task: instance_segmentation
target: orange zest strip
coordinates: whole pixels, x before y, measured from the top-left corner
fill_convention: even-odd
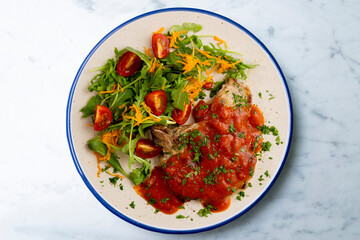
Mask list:
[[[151,50],[151,48],[147,48],[144,46],[143,46],[145,54],[150,58],[152,57]]]
[[[165,29],[166,28],[162,27],[160,29],[155,32],[153,32],[153,34],[162,33]]]

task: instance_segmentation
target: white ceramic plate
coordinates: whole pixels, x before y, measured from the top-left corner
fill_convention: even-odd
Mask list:
[[[290,146],[292,131],[292,110],[290,97],[286,82],[279,66],[269,51],[253,34],[237,23],[227,18],[214,13],[196,9],[182,8],[173,8],[150,12],[134,18],[122,24],[106,35],[90,52],[82,64],[76,76],[70,91],[67,108],[67,136],[70,149],[76,168],[86,185],[96,198],[110,211],[124,220],[143,228],[150,230],[167,233],[190,233],[208,230],[221,226],[237,218],[246,212],[260,200],[270,188],[277,178],[285,162]],[[90,122],[90,118],[82,120],[80,110],[87,102],[92,95],[87,89],[91,80],[96,73],[88,71],[105,64],[106,60],[114,57],[114,48],[122,49],[128,45],[142,51],[144,46],[150,48],[152,33],[162,27],[168,30],[171,25],[193,22],[203,25],[203,30],[197,35],[216,35],[225,40],[230,50],[243,53],[242,57],[246,63],[259,64],[255,69],[249,71],[247,82],[253,94],[253,102],[258,105],[262,110],[268,125],[274,125],[279,131],[281,140],[284,144],[276,145],[274,136],[265,136],[265,140],[269,139],[273,145],[270,153],[264,154],[262,160],[257,163],[254,176],[251,182],[253,187],[245,189],[246,197],[240,201],[236,200],[236,193],[232,198],[231,206],[224,212],[212,214],[208,217],[200,217],[197,213],[202,207],[198,201],[191,201],[185,204],[185,210],[179,210],[176,214],[168,215],[161,213],[154,214],[155,209],[134,192],[132,182],[127,179],[121,181],[124,187],[123,191],[109,183],[109,175],[103,173],[99,179],[97,175],[97,165],[95,156],[87,147],[87,141],[97,134],[85,124]],[[126,155],[122,155],[122,165],[126,166]],[[190,217],[183,219],[175,218],[179,214]],[[135,209],[128,206],[133,200],[135,204]],[[261,174],[265,180],[260,183],[258,179]],[[265,170],[269,173],[271,177],[264,177]],[[257,95],[262,92],[262,99]],[[271,96],[275,97],[270,101]]]

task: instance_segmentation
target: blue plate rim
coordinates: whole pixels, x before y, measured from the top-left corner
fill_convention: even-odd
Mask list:
[[[273,186],[280,174],[284,166],[290,150],[293,132],[293,108],[289,89],[284,75],[279,65],[272,54],[260,40],[248,30],[244,27],[236,22],[224,16],[204,9],[181,7],[177,7],[173,8],[168,8],[160,9],[144,13],[132,18],[116,27],[101,39],[92,49],[84,60],[79,69],[72,84],[69,94],[66,112],[66,131],[67,139],[71,155],[73,159],[76,168],[84,183],[101,204],[114,214],[127,222],[144,229],[156,232],[170,234],[189,234],[212,230],[228,223],[238,218],[247,212],[259,202]],[[186,11],[206,14],[223,20],[233,25],[243,31],[261,46],[264,51],[266,52],[277,69],[282,79],[285,89],[289,104],[290,118],[290,124],[288,143],[284,157],[278,171],[274,176],[271,182],[261,195],[250,205],[248,207],[232,217],[218,223],[205,227],[187,230],[177,230],[154,227],[144,224],[126,216],[114,208],[102,198],[89,182],[81,168],[75,152],[72,140],[71,127],[71,110],[73,97],[78,80],[85,66],[91,57],[101,44],[117,31],[132,22],[144,17],[165,12],[170,12],[173,11]]]

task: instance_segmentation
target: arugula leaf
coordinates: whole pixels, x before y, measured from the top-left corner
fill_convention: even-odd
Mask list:
[[[195,33],[200,31],[201,29],[202,31],[202,26],[200,24],[190,23],[183,23],[183,25],[182,26],[178,25],[175,25],[170,28],[169,33],[172,34],[175,32],[183,31],[187,31],[187,32],[191,31]]]
[[[214,97],[222,87],[223,85],[223,83],[224,85],[226,81],[224,79],[223,81],[219,81],[214,83],[215,86],[211,89],[210,96],[210,97]]]
[[[96,105],[100,104],[102,100],[100,96],[98,95],[91,97],[87,104],[80,110],[83,113],[82,118],[85,118],[95,113],[95,111]]]
[[[112,152],[110,158],[107,162],[115,169],[119,172],[121,173],[125,176],[129,178],[129,175],[125,172],[117,158],[117,156],[113,153]]]
[[[189,96],[187,92],[183,92],[182,90],[184,89],[180,88],[182,89],[177,89],[171,92],[171,96],[173,100],[173,106],[176,108],[181,109],[179,110],[184,110],[185,104],[185,103],[190,104]]]
[[[112,94],[110,100],[110,110],[113,112],[119,108],[122,105],[126,102],[126,100],[134,96],[134,94],[133,90],[129,89],[124,89],[124,91],[122,92],[117,92]]]
[[[88,141],[88,147],[95,152],[96,152],[104,156],[107,154],[108,148],[99,138],[100,137],[96,137]],[[117,159],[117,156],[113,153],[112,152],[110,158],[107,162],[115,169],[119,172],[120,172],[127,177],[128,177],[128,174],[125,172],[120,163]]]
[[[133,48],[128,46],[129,47],[124,48],[127,50],[134,53],[140,57],[140,59],[144,61],[148,67],[151,67],[151,64],[148,56],[145,54]]]
[[[147,165],[145,165],[141,168],[137,168],[133,169],[129,176],[129,178],[133,181],[135,185],[139,185],[140,183],[144,182],[144,181],[151,173],[151,168]]]
[[[105,156],[107,153],[108,148],[107,147],[100,139],[99,137],[94,137],[96,138],[91,139],[88,141],[88,145],[89,149],[102,155],[103,156]]]

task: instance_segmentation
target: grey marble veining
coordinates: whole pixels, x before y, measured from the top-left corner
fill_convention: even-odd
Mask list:
[[[80,64],[91,49],[105,34],[126,20],[144,12],[167,7],[194,7],[216,12],[241,24],[258,37],[270,50],[282,68],[291,92],[294,111],[294,131],[292,148],[282,173],[269,193],[250,211],[238,219],[218,229],[203,233],[181,236],[185,239],[360,239],[360,144],[359,140],[360,106],[360,1],[352,0],[334,1],[318,0],[300,1],[261,0],[242,1],[183,1],[147,0],[118,1],[114,0],[16,1],[5,0],[0,2],[0,80],[1,88],[0,99],[2,132],[0,166],[0,239],[175,239],[179,236],[154,233],[133,226],[119,219],[104,208],[88,191],[75,170],[67,145],[65,130],[65,108],[70,87]]]

